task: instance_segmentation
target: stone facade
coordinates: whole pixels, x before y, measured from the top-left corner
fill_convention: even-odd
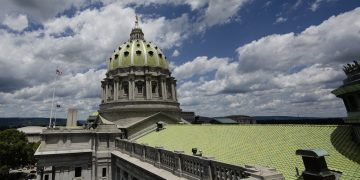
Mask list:
[[[113,125],[100,125],[95,129],[85,129],[81,127],[73,128],[45,129],[42,134],[41,143],[34,156],[38,159],[37,167],[38,169],[38,180],[71,179],[87,179],[91,180],[102,179],[111,179],[111,165],[110,152],[114,150],[115,138],[120,136],[120,131]]]

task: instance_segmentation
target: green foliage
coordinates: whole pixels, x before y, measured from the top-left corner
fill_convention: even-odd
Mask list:
[[[34,155],[34,148],[38,146],[37,143],[32,144],[27,141],[26,135],[22,132],[20,132],[15,129],[6,129],[8,130],[0,131],[0,175],[7,174],[10,167],[11,168],[15,168],[21,166],[27,165],[35,162]]]

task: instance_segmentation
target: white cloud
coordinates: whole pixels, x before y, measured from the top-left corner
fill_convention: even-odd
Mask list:
[[[287,21],[287,18],[281,17],[282,16],[278,17],[277,18],[274,24],[277,24],[282,23]]]
[[[201,21],[200,22],[201,26],[200,24],[199,30],[201,31],[205,30],[206,27],[210,27],[214,25],[220,24],[224,24],[230,21],[230,18],[236,15],[237,12],[247,3],[251,1],[252,0],[229,0],[225,1],[219,0],[210,0]]]
[[[229,60],[228,58],[220,58],[214,57],[210,59],[209,60],[207,56],[202,56],[196,58],[192,61],[187,62],[179,66],[174,69],[173,73],[176,78],[180,80],[190,78],[195,75],[203,75],[207,73],[215,70],[227,64]]]
[[[281,34],[283,35],[277,34],[267,36],[240,47],[236,50],[239,54],[240,69],[245,72],[257,69],[272,70],[270,71],[287,70],[293,68],[299,65],[305,65],[317,63],[326,65],[343,64],[359,58],[360,47],[355,45],[360,43],[360,7],[354,10],[337,16],[333,16],[319,25],[317,26],[311,26],[298,34],[293,33]],[[339,27],[347,27],[345,28],[337,28]]]
[[[310,7],[311,12],[312,11],[316,11],[319,7],[321,2],[325,0],[314,0],[316,1],[312,3]]]
[[[336,16],[331,17],[319,25],[310,27],[298,34],[292,33],[270,35],[244,45],[238,48],[239,60],[234,62],[224,61],[216,68],[207,67],[211,58],[199,57],[175,68],[174,72],[178,72],[176,77],[187,78],[193,77],[191,82],[185,82],[179,85],[178,91],[183,110],[194,110],[203,115],[216,116],[229,114],[270,115],[334,116],[345,116],[346,111],[340,99],[331,94],[332,90],[340,86],[345,77],[341,65],[360,58],[360,48],[355,44],[360,44],[360,7],[352,11]],[[200,78],[208,73],[212,73],[214,78]],[[204,67],[204,73],[194,67]]]
[[[175,49],[172,54],[173,57],[176,57],[180,55],[180,52],[176,49]]]
[[[124,7],[118,3],[113,3],[98,9],[88,9],[81,12],[77,12],[73,17],[64,16],[47,19],[44,23],[44,29],[40,29],[20,34],[13,34],[4,30],[0,29],[0,37],[1,41],[0,46],[0,96],[5,100],[1,102],[3,110],[7,112],[2,116],[11,116],[17,113],[22,113],[26,116],[44,116],[45,107],[40,107],[44,101],[49,101],[49,96],[45,95],[53,80],[54,71],[58,67],[64,71],[64,78],[68,79],[62,83],[66,83],[72,82],[72,87],[59,88],[58,95],[64,97],[67,104],[76,104],[83,109],[89,109],[85,112],[97,109],[100,101],[100,78],[96,79],[92,79],[88,76],[99,71],[86,73],[90,69],[96,69],[100,67],[106,67],[107,60],[117,46],[128,40],[131,29],[133,26],[135,14],[134,9],[128,7]],[[174,19],[167,19],[163,17],[146,18],[142,21],[141,25],[144,31],[146,39],[152,41],[160,47],[171,48],[174,46],[179,46],[187,35],[184,28],[187,28],[187,16],[184,15]],[[40,111],[31,111],[31,109],[25,107],[21,110],[17,108],[17,112],[13,111],[15,104],[29,104],[34,103],[31,107]],[[85,84],[87,88],[82,87],[78,89]],[[84,110],[78,113],[84,113]],[[121,17],[121,22],[118,17]]]
[[[5,17],[4,21],[3,19],[3,24],[14,30],[18,31],[22,31],[23,30],[27,27],[28,27],[28,21],[27,16],[22,14],[16,15],[8,15],[8,13]]]

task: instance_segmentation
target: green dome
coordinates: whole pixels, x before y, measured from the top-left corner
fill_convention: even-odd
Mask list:
[[[168,69],[168,63],[165,56],[160,49],[160,48],[151,42],[144,40],[142,32],[140,28],[134,28],[130,36],[130,40],[121,45],[115,50],[113,54],[110,58],[110,61],[108,67],[109,71],[114,69],[127,67],[134,66],[142,66],[159,67],[164,69]]]

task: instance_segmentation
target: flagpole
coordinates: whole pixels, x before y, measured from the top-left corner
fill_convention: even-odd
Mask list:
[[[56,84],[55,84],[57,79],[58,73],[58,69],[57,69],[55,78],[54,83],[54,85],[52,97],[51,109],[49,123],[49,127],[51,127],[52,119],[53,108],[54,100],[55,92],[56,88]]]
[[[56,115],[57,107],[57,103],[56,105],[54,115],[54,121],[53,128],[57,127],[56,126]]]

